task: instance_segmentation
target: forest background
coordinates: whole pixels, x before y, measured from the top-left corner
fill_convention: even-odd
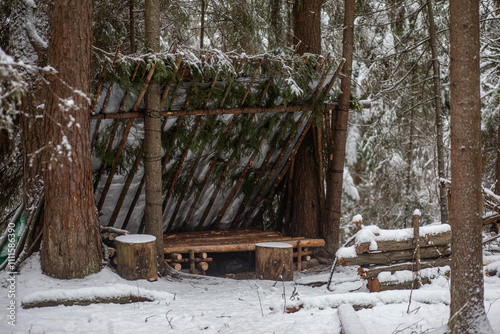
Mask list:
[[[356,100],[371,100],[371,108],[351,113],[348,130],[344,176],[343,223],[349,223],[353,214],[362,214],[366,221],[384,228],[403,227],[410,223],[411,212],[417,207],[422,211],[424,223],[434,222],[439,216],[439,177],[449,178],[449,14],[448,1],[368,1],[356,1],[355,33],[352,94]],[[178,44],[251,54],[275,53],[294,46],[299,42],[293,35],[292,2],[280,0],[234,0],[228,1],[210,0],[182,1],[161,1],[161,37],[162,49],[171,50]],[[480,1],[481,57],[481,87],[483,154],[483,185],[500,192],[500,106],[500,27],[498,23],[500,1],[496,0]],[[115,51],[120,40],[124,40],[121,52],[131,54],[144,50],[144,1],[137,0],[119,1],[98,1],[94,2],[94,47],[111,53]],[[0,5],[0,47],[18,60],[31,63],[36,52],[25,36],[27,29],[17,24],[19,15],[34,15],[35,28],[40,36],[46,35],[49,18],[49,0],[31,1],[7,0]],[[2,153],[0,187],[10,190],[9,184],[22,180],[22,162],[20,149],[19,124],[15,121],[12,127],[3,129],[0,144]],[[337,56],[341,54],[342,44],[343,0],[329,0],[322,3],[322,50]],[[21,189],[17,187],[17,192],[3,192],[0,196],[0,217],[10,212],[21,195]],[[441,173],[438,164],[438,135],[436,119],[441,119],[443,144]],[[9,106],[3,101],[6,112],[0,121],[7,125]],[[434,29],[430,29],[430,14],[433,14]],[[439,91],[435,91],[435,78],[439,79]],[[442,117],[435,117],[439,108]]]

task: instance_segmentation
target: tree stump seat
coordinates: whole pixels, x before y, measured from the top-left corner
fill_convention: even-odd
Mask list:
[[[269,280],[278,280],[289,281],[293,280],[293,246],[287,243],[279,242],[266,242],[255,244],[256,274],[257,278]]]
[[[116,238],[117,262],[117,271],[120,276],[128,280],[132,280],[145,279],[149,281],[153,281],[157,280],[156,247],[155,245],[156,237],[152,235],[142,234],[132,234],[130,235],[121,235]]]

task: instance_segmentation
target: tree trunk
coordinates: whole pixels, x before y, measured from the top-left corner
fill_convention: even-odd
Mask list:
[[[42,270],[47,275],[59,278],[78,278],[97,272],[101,269],[102,257],[98,220],[92,188],[89,109],[89,100],[75,90],[82,92],[88,96],[90,92],[90,65],[92,50],[92,0],[56,0],[52,11],[51,38],[49,46],[49,64],[58,71],[57,78],[50,83],[45,122],[46,153],[45,158],[46,166],[44,175],[45,191],[45,219],[41,257]]]
[[[410,215],[410,202],[412,201],[411,197],[412,189],[412,179],[413,153],[413,130],[414,114],[413,109],[410,112],[408,125],[409,129],[409,138],[407,162],[406,188],[406,193],[405,208],[404,223],[404,227],[407,228],[408,226],[408,219]]]
[[[438,175],[439,179],[447,177],[446,173],[444,159],[445,161],[445,155],[443,137],[443,115],[441,106],[440,65],[437,53],[437,45],[435,25],[432,1],[428,0],[427,4],[429,27],[430,46],[431,48],[433,70],[434,98],[436,132],[438,168]],[[439,187],[439,195],[441,219],[442,224],[448,224],[448,214],[447,191],[444,187]]]
[[[332,254],[336,252],[339,242],[339,238],[341,211],[341,203],[346,140],[351,90],[351,79],[353,52],[354,32],[354,22],[355,0],[344,0],[345,7],[343,41],[343,57],[346,61],[342,70],[341,89],[341,93],[339,101],[339,110],[336,116],[332,118],[332,123],[325,126],[331,126],[331,132],[330,141],[328,144],[328,164],[326,178],[326,185],[327,189],[326,194],[325,208],[322,217],[323,234],[326,244],[326,250]]]
[[[295,0],[292,8],[293,16],[293,24],[296,41],[300,41],[301,43],[298,48],[297,53],[300,54],[308,53],[321,54],[321,8],[322,0]]]
[[[494,190],[495,194],[500,195],[500,116],[499,114],[498,125],[498,129],[497,142],[496,149],[497,147],[496,166],[496,181]]]
[[[282,15],[282,0],[271,0],[270,7],[270,27],[271,29],[269,39],[269,49],[275,49],[283,46],[284,39],[283,41],[284,30]]]
[[[135,16],[134,12],[135,8],[135,0],[128,0],[129,8],[129,31],[130,49],[130,53],[133,53],[132,54],[136,52],[136,43],[135,38],[136,40],[135,33]]]
[[[201,14],[200,33],[200,49],[203,49],[204,45],[205,24],[205,0],[201,0]]]
[[[164,260],[163,243],[163,226],[162,195],[161,136],[161,90],[159,84],[155,83],[154,78],[145,96],[146,111],[144,123],[145,132],[144,147],[145,174],[146,186],[145,191],[146,195],[145,220],[145,233],[150,234],[156,237],[156,245],[158,264],[158,269],[162,272],[167,274],[172,272],[171,267],[166,265]],[[160,13],[158,0],[146,0],[145,5],[145,18],[146,48],[154,52],[160,52]]]
[[[292,208],[290,227],[290,232],[293,237],[299,235],[311,238],[315,238],[319,236],[320,211],[319,184],[318,172],[320,172],[314,162],[315,158],[313,140],[313,133],[310,129],[299,148],[295,157],[295,161],[293,175],[293,185]],[[321,54],[321,39],[320,20],[321,0],[311,0],[303,1],[295,0],[293,7],[294,29],[295,37],[302,42],[297,49],[298,54],[309,53]]]
[[[484,309],[484,292],[482,268],[481,209],[482,204],[481,183],[481,141],[480,84],[479,52],[480,48],[479,35],[479,0],[455,0],[450,2],[450,90],[451,124],[451,176],[453,196],[451,197],[450,216],[452,235],[451,297],[449,326],[452,333],[493,333]]]

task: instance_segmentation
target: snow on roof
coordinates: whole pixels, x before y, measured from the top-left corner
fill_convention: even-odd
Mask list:
[[[192,50],[183,50],[174,54],[162,54],[155,57],[134,58],[123,56],[118,57],[117,68],[111,67],[112,61],[103,62],[108,82],[102,83],[92,116],[91,133],[94,142],[93,163],[98,209],[105,213],[100,218],[100,224],[127,229],[134,233],[140,230],[145,204],[143,163],[140,159],[144,131],[142,94],[148,87],[141,78],[156,71],[153,77],[159,80],[164,97],[162,112],[167,112],[162,135],[162,161],[164,165],[163,186],[164,230],[174,232],[184,230],[206,229],[215,226],[220,229],[251,226],[253,219],[268,202],[267,197],[275,191],[274,184],[289,167],[288,161],[310,124],[311,103],[326,97],[337,77],[333,62],[324,60],[325,66],[319,66],[324,59],[315,55],[299,56],[281,55],[237,56],[224,54],[215,50],[201,55]],[[248,114],[238,115],[253,107],[263,108]],[[224,115],[224,108],[229,108],[236,114]],[[202,113],[212,107],[210,117]],[[119,118],[133,119],[131,124],[125,119],[122,124]],[[107,143],[114,133],[114,138],[111,146]],[[195,108],[197,116],[189,115]]]

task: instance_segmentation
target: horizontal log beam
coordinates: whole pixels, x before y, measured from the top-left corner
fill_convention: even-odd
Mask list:
[[[286,237],[280,236],[273,235],[269,236],[242,236],[238,237],[216,238],[197,239],[185,240],[164,240],[164,244],[168,247],[181,246],[189,246],[216,245],[222,245],[246,243],[272,242],[275,241],[290,240],[290,237]],[[299,238],[292,238],[295,239],[303,239],[306,237],[301,237]]]
[[[183,258],[178,260],[172,259],[166,259],[164,260],[168,263],[189,263],[191,260],[188,258]],[[196,263],[203,262],[213,262],[213,258],[194,258],[194,262]]]
[[[401,263],[393,265],[387,266],[368,267],[370,268],[360,267],[358,270],[358,275],[362,278],[367,279],[377,277],[380,272],[389,271],[392,275],[397,271],[406,270],[413,271],[414,263]],[[446,266],[451,264],[451,260],[448,258],[437,258],[432,260],[422,261],[421,264],[421,269]]]
[[[375,265],[390,265],[394,262],[401,261],[412,261],[414,254],[414,250],[398,250],[400,251],[395,251],[375,253],[364,253],[352,258],[339,258],[338,263],[343,266],[358,265],[358,266]],[[421,248],[420,253],[421,259],[436,258],[443,256],[447,256],[451,254],[451,248],[447,246],[437,246],[435,247],[429,247]]]
[[[164,239],[169,238],[180,239],[198,237],[205,237],[220,236],[249,234],[256,233],[271,232],[280,233],[275,231],[264,231],[259,228],[241,228],[237,229],[213,230],[206,230],[185,232],[173,233],[168,233],[163,235]]]
[[[394,251],[401,250],[414,249],[414,245],[413,238],[408,239],[399,241],[391,240],[380,241],[376,241],[377,245],[377,251]],[[427,235],[424,237],[420,237],[420,247],[425,247],[437,245],[446,245],[451,243],[451,231],[441,233],[432,235]],[[367,242],[356,245],[356,253],[367,253],[374,252],[369,249],[371,243]]]
[[[182,246],[176,246],[170,247],[166,245],[164,248],[164,253],[189,253],[189,251],[200,252],[232,252],[251,251],[255,251],[255,243],[243,243],[239,244],[219,245],[211,245],[189,246],[190,245]],[[325,241],[322,239],[300,239],[294,240],[289,238],[284,240],[273,240],[290,244],[294,247],[297,247],[299,240],[302,247],[322,247],[325,245]]]
[[[178,243],[202,241],[219,240],[241,239],[246,238],[254,238],[254,239],[262,237],[263,238],[271,238],[273,237],[280,238],[284,236],[278,232],[260,232],[258,233],[250,233],[230,235],[214,235],[200,236],[170,237],[170,236],[162,238],[166,242],[171,242]]]
[[[265,113],[293,112],[304,111],[310,111],[314,109],[314,106],[310,105],[291,105],[287,106],[281,105],[271,107],[246,107],[224,108],[199,109],[189,110],[161,111],[161,117],[182,116],[200,116],[223,115],[256,114]],[[138,111],[136,112],[99,113],[90,116],[91,119],[124,119],[144,117],[144,111]],[[336,110],[339,106],[336,104],[324,104],[324,110]]]

